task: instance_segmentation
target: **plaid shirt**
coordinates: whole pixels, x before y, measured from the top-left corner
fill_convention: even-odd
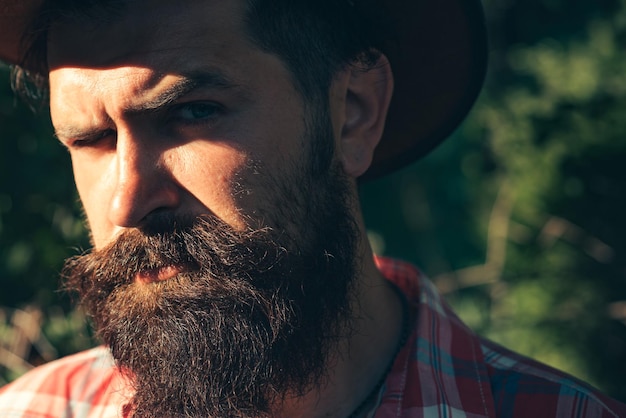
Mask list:
[[[443,301],[429,281],[414,267],[394,260],[378,258],[377,263],[382,273],[405,293],[412,309],[414,329],[406,344],[398,355],[381,391],[378,405],[368,416],[375,418],[477,418],[481,417],[516,418],[626,418],[626,406],[601,394],[578,380],[502,348],[475,335],[460,321]],[[124,405],[132,395],[132,391],[116,369],[107,349],[100,347],[41,366],[0,390],[0,418],[116,418],[124,416]]]

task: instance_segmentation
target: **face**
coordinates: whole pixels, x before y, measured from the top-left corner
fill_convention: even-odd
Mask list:
[[[332,156],[336,136],[331,109],[306,110],[286,68],[278,58],[255,49],[244,35],[241,5],[234,1],[145,2],[135,1],[109,24],[65,22],[53,27],[49,39],[51,114],[58,137],[70,150],[77,186],[91,230],[96,251],[69,261],[66,272],[70,285],[78,289],[101,335],[122,368],[128,371],[137,391],[133,406],[138,416],[263,416],[283,396],[298,394],[322,380],[328,353],[348,326],[356,235],[351,209],[351,189],[340,164]],[[320,150],[330,150],[324,170],[314,157]]]
[[[189,216],[210,213],[239,230],[249,226],[280,226],[280,216],[273,215],[277,206],[257,183],[270,172],[276,174],[293,165],[305,148],[301,141],[305,126],[303,105],[287,70],[280,60],[253,47],[243,34],[242,13],[239,2],[211,1],[173,2],[152,2],[137,13],[143,2],[133,2],[129,10],[112,24],[102,27],[87,23],[61,26],[51,32],[50,57],[51,115],[58,138],[70,149],[77,188],[86,213],[95,247],[100,248],[110,242],[124,229],[140,226],[155,213],[166,212]]]

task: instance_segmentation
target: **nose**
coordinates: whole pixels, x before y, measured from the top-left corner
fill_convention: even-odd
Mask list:
[[[168,166],[166,162],[166,150],[160,150],[148,141],[144,141],[136,135],[118,133],[115,163],[115,178],[114,187],[109,209],[109,219],[115,225],[121,227],[139,227],[151,213],[167,210],[174,210],[180,205],[180,191],[173,178],[173,168]]]

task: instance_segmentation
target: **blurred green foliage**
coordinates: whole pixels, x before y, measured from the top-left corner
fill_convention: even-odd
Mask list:
[[[418,164],[362,187],[362,201],[371,240],[379,253],[401,257],[420,265],[442,290],[465,321],[477,331],[505,345],[586,379],[619,399],[626,400],[626,218],[626,140],[626,54],[626,0],[577,0],[485,0],[492,41],[490,71],[486,88],[466,123],[451,139]],[[0,304],[0,347],[15,344],[23,312],[43,311],[43,316],[29,316],[43,333],[30,337],[33,347],[24,357],[33,364],[92,345],[83,317],[56,288],[63,259],[88,246],[66,152],[52,137],[46,116],[35,116],[11,95],[7,81],[0,84]],[[24,370],[0,363],[0,382],[11,379]],[[1,78],[8,81],[7,69],[0,70]]]

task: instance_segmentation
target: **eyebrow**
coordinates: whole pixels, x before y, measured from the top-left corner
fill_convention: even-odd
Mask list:
[[[54,129],[53,136],[62,142],[69,139],[76,140],[82,140],[95,139],[104,135],[110,129],[92,128],[83,128],[72,126],[66,126],[68,127],[56,128]]]
[[[176,101],[195,90],[201,89],[210,90],[210,89],[221,90],[233,89],[239,86],[222,73],[217,71],[204,71],[200,72],[190,73],[183,74],[181,78],[162,91],[155,97],[145,102],[134,105],[125,110],[125,113],[132,114],[137,114],[157,111],[170,104]]]
[[[139,114],[156,112],[170,104],[175,102],[181,98],[195,90],[203,89],[206,90],[227,90],[241,87],[226,76],[221,72],[213,70],[207,70],[182,74],[181,78],[160,92],[153,98],[147,101],[130,106],[123,112],[129,115],[139,115]],[[54,136],[61,141],[65,139],[92,139],[104,134],[108,130],[96,127],[63,126],[55,129]]]

